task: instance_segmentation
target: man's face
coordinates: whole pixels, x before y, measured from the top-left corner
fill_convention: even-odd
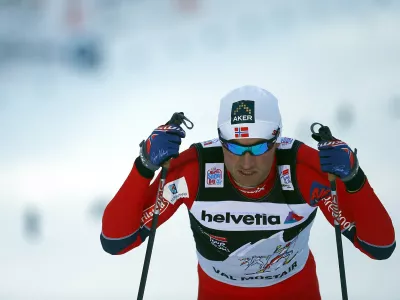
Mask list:
[[[224,156],[224,162],[227,169],[232,175],[235,180],[239,185],[249,187],[254,187],[262,183],[266,179],[270,172],[274,159],[276,147],[279,145],[275,144],[272,149],[259,156],[254,156],[247,152],[241,156],[236,155],[227,150],[226,148],[222,147]],[[253,145],[263,140],[261,139],[248,138],[250,139],[238,139],[233,141],[242,145]]]

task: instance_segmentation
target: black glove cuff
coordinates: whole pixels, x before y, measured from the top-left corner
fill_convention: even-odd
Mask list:
[[[144,177],[144,178],[151,179],[154,177],[155,171],[153,171],[144,166],[142,162],[140,157],[137,157],[135,160],[134,164],[138,171],[140,175]]]
[[[359,167],[357,172],[355,176],[351,179],[348,181],[344,182],[347,192],[352,193],[358,192],[364,185],[367,179],[362,169]]]

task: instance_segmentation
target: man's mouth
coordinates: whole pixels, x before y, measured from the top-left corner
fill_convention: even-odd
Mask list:
[[[243,176],[251,176],[255,174],[257,172],[253,171],[239,170],[238,169],[238,173]]]

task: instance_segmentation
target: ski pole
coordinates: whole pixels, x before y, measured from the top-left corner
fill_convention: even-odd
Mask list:
[[[154,206],[153,218],[146,251],[145,258],[142,271],[141,279],[137,299],[142,300],[143,298],[149,268],[155,237],[159,214],[160,214],[160,203],[163,197],[163,191],[168,170],[170,161],[166,161],[162,166],[160,180],[158,187],[156,198]],[[184,124],[188,129],[192,129],[194,125],[189,119],[185,117],[183,112],[178,113],[174,113],[170,120],[166,125],[179,125]],[[189,126],[186,121],[191,124]]]
[[[347,287],[345,271],[343,250],[341,230],[339,218],[339,211],[337,191],[336,180],[336,175],[328,173],[328,179],[330,183],[332,202],[332,209],[334,213],[334,224],[338,257],[339,268],[341,285],[342,297],[343,300],[348,300]],[[319,123],[316,122],[311,125],[311,130],[313,134],[319,136],[321,139],[321,141],[333,141],[334,139],[329,128]],[[321,126],[318,131],[318,133],[314,132],[314,128],[317,124]]]

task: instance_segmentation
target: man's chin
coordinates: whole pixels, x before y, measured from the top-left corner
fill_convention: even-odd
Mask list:
[[[257,172],[251,175],[246,175],[239,172],[238,172],[236,177],[235,179],[238,184],[242,186],[249,187],[255,187],[261,183]]]

